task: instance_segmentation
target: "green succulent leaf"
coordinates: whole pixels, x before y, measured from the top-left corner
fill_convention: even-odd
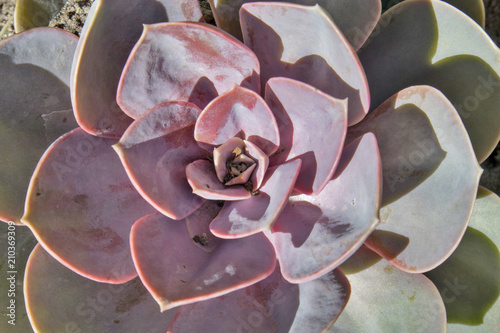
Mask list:
[[[380,212],[381,222],[367,240],[365,244],[399,268],[408,272],[425,272],[434,268],[443,262],[456,248],[466,229],[473,207],[481,171],[463,124],[452,105],[441,92],[429,86],[415,86],[403,90],[389,99],[372,112],[360,123],[348,129],[347,141],[367,132],[372,132],[376,135],[382,162],[383,185],[382,208]]]
[[[61,9],[68,0],[17,0],[15,8],[14,20],[15,29],[16,33],[22,32],[22,31],[37,27],[48,26],[50,21]]]
[[[444,304],[436,287],[422,274],[411,274],[399,270],[367,248],[363,246],[340,267],[347,277],[351,285],[351,295],[346,307],[335,323],[331,332],[382,332],[386,333],[393,332],[397,333],[404,332],[446,332],[446,318]]]
[[[483,0],[442,0],[448,3],[461,10],[475,21],[484,28],[485,24],[485,11],[484,4]],[[406,0],[382,0],[382,9],[384,12],[393,6]]]
[[[500,51],[482,28],[470,18],[454,7],[441,1],[431,0],[407,0],[384,13],[374,31],[358,54],[368,79],[373,106],[377,106],[399,90],[412,85],[429,85],[441,90],[452,103],[459,113],[471,139],[478,161],[482,162],[492,152],[500,138],[500,118],[498,114],[500,79]]]
[[[440,266],[426,274],[438,288],[445,303],[447,314],[449,332],[494,332],[500,320],[500,255],[499,251],[500,241],[499,219],[500,213],[500,198],[490,191],[480,187],[469,226],[459,246],[451,256]]]

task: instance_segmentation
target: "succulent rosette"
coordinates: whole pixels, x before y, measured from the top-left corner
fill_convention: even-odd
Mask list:
[[[96,0],[79,38],[56,28],[33,28],[0,43],[2,158],[0,185],[0,215],[7,233],[16,225],[27,240],[19,255],[25,261],[24,294],[28,318],[20,323],[38,332],[196,332],[228,332],[423,331],[427,332],[458,331],[474,325],[487,331],[500,321],[499,312],[498,197],[478,186],[482,163],[499,142],[500,52],[479,25],[476,0],[457,8],[437,0],[408,0],[381,14],[379,0],[266,2],[211,1],[217,27],[205,23],[197,0]]]

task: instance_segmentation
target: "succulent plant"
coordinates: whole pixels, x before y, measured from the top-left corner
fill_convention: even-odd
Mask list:
[[[265,2],[211,1],[217,27],[205,23],[197,0],[96,0],[79,38],[58,28],[33,28],[0,42],[0,131],[2,163],[0,167],[0,216],[5,245],[13,254],[3,261],[6,273],[1,290],[14,290],[5,295],[8,320],[0,327],[35,332],[292,332],[429,332],[492,331],[500,321],[499,197],[478,185],[482,163],[491,153],[500,139],[499,98],[500,52],[477,22],[451,5],[437,0],[406,0],[382,14],[380,0]],[[477,0],[461,9],[477,8]]]

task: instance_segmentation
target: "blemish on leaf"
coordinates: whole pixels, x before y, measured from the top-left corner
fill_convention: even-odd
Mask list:
[[[205,246],[207,245],[209,241],[208,237],[206,233],[202,233],[201,235],[196,235],[193,237],[193,241],[196,243],[201,244],[199,245]]]

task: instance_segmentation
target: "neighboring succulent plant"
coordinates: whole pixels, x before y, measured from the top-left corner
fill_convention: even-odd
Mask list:
[[[479,25],[451,5],[436,0],[408,0],[381,14],[380,0],[325,1],[299,1],[295,3],[231,1],[211,2],[217,24],[245,42],[204,23],[197,0],[96,0],[79,38],[56,28],[29,29],[0,43],[0,137],[1,141],[0,214],[8,246],[12,230],[26,240],[11,271],[20,280],[22,267],[34,243],[22,225],[27,225],[39,243],[30,254],[24,275],[24,295],[31,328],[40,332],[197,332],[310,332],[335,331],[459,331],[472,326],[490,331],[500,320],[498,197],[478,186],[481,163],[499,142],[500,52]],[[18,328],[25,332],[29,322],[18,315]],[[17,293],[17,310],[24,306]]]

